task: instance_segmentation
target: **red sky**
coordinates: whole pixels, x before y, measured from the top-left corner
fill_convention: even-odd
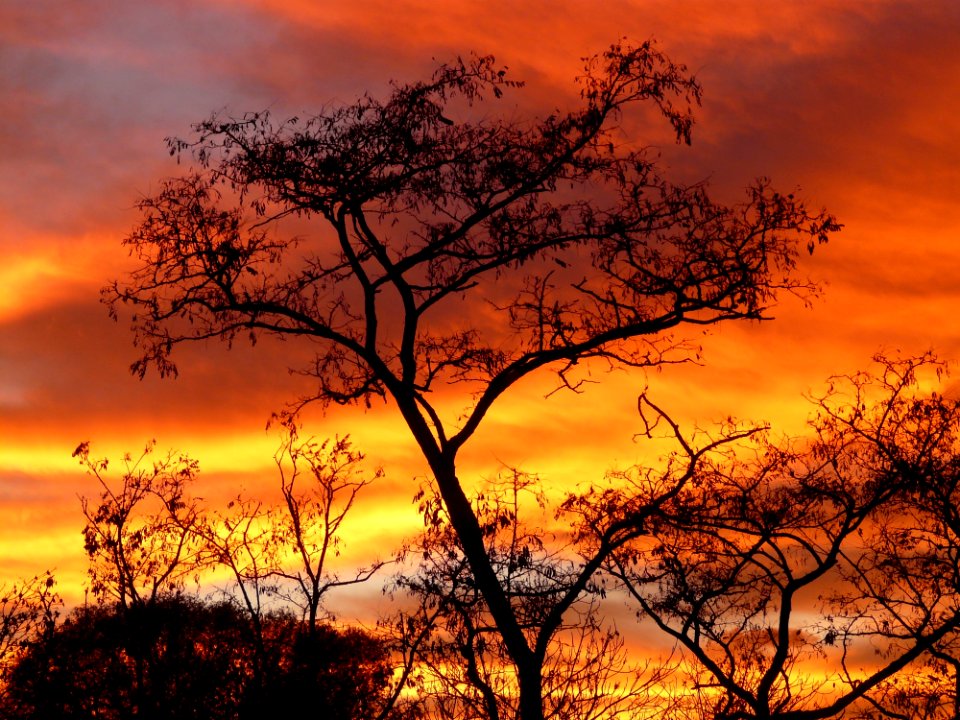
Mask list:
[[[550,380],[527,382],[491,416],[466,457],[465,474],[490,475],[505,463],[543,474],[562,487],[583,482],[645,456],[637,442],[636,395],[648,382],[655,397],[686,423],[731,415],[770,420],[786,431],[799,432],[810,409],[802,394],[817,391],[829,374],[854,371],[880,349],[918,352],[933,347],[946,359],[960,358],[960,210],[956,196],[960,183],[960,7],[956,2],[659,0],[595,2],[403,2],[259,0],[160,0],[137,4],[118,0],[6,0],[0,7],[0,518],[0,577],[9,578],[55,568],[75,598],[84,578],[78,495],[95,491],[69,454],[81,440],[92,440],[94,455],[117,456],[156,437],[158,447],[183,449],[201,461],[203,494],[214,498],[276,482],[270,465],[278,437],[263,430],[267,417],[295,395],[298,383],[285,372],[290,347],[267,343],[251,348],[192,347],[180,355],[180,379],[138,381],[126,371],[135,354],[127,328],[108,319],[97,290],[131,266],[119,242],[136,221],[135,201],[177,169],[165,152],[163,137],[183,134],[215,110],[305,113],[429,73],[435,61],[474,51],[494,54],[529,86],[505,99],[505,111],[527,114],[572,106],[580,60],[623,36],[639,41],[654,36],[671,56],[694,71],[706,90],[691,148],[674,149],[667,131],[650,138],[680,179],[710,179],[719,194],[732,199],[759,174],[838,215],[846,229],[799,268],[824,286],[824,294],[809,307],[785,297],[770,324],[719,327],[702,339],[705,363],[650,375],[617,372],[580,396],[543,397]],[[318,434],[349,433],[388,476],[360,505],[349,541],[360,555],[389,547],[417,526],[409,501],[424,467],[389,406],[312,418],[307,430]]]

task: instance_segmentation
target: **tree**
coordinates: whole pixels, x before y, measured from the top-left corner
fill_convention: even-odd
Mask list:
[[[871,706],[880,713],[905,711],[892,717],[919,717],[940,690],[904,679],[898,673],[923,661],[942,662],[960,627],[960,547],[955,530],[960,406],[936,394],[924,396],[916,390],[917,372],[934,361],[929,356],[901,361],[882,360],[879,372],[834,379],[830,393],[819,400],[819,414],[811,423],[811,441],[773,442],[756,434],[750,447],[720,446],[697,462],[694,478],[660,505],[649,502],[649,474],[625,473],[615,489],[594,492],[569,503],[584,519],[583,532],[594,535],[633,525],[636,536],[610,553],[607,569],[646,617],[682,647],[689,662],[692,688],[684,717],[771,720],[816,720]],[[671,422],[669,431],[681,446],[679,466],[688,469],[694,444]],[[647,512],[638,524],[636,507]]]
[[[199,516],[199,507],[186,491],[198,472],[197,463],[186,456],[173,454],[152,463],[149,459],[155,446],[151,442],[135,461],[129,454],[124,457],[124,469],[118,485],[112,486],[105,475],[110,461],[90,459],[89,443],[83,442],[72,453],[103,488],[98,503],[94,505],[86,498],[81,498],[82,511],[87,521],[83,531],[85,548],[90,561],[88,570],[94,595],[99,599],[111,598],[124,608],[153,602],[161,594],[180,588],[183,581],[198,569],[199,561],[193,530]]]
[[[264,674],[274,663],[264,636],[266,616],[277,609],[294,610],[305,623],[301,629],[308,634],[322,631],[323,603],[331,589],[367,581],[384,564],[380,561],[342,577],[330,567],[342,546],[341,527],[362,488],[383,473],[378,469],[366,475],[362,467],[363,455],[352,449],[349,438],[321,442],[313,438],[300,439],[295,426],[286,426],[283,440],[275,456],[283,505],[272,506],[240,494],[228,503],[227,509],[198,507],[198,511],[182,529],[189,533],[203,569],[226,568],[234,581],[222,589],[224,597],[237,605],[248,618],[255,648],[255,675],[266,682]]]
[[[478,517],[457,475],[457,456],[497,400],[521,379],[544,368],[556,370],[562,386],[577,388],[579,362],[594,359],[636,368],[685,359],[690,350],[669,334],[680,327],[762,317],[778,291],[807,292],[810,286],[792,277],[801,241],[811,249],[840,227],[827,212],[811,213],[793,194],[780,194],[760,180],[739,207],[711,201],[705,185],[673,185],[660,174],[654,154],[618,130],[626,111],[647,101],[663,115],[678,140],[688,142],[700,85],[649,42],[636,46],[618,44],[586,63],[579,109],[524,123],[498,118],[477,106],[520,86],[486,56],[441,65],[428,81],[395,86],[384,102],[368,96],[309,118],[275,122],[266,112],[235,119],[215,116],[197,125],[194,139],[169,141],[172,154],[192,153],[196,167],[139,204],[144,219],[125,241],[142,265],[104,291],[115,317],[127,303],[134,308],[132,324],[142,355],[132,368],[141,375],[152,365],[164,376],[177,372],[171,353],[181,343],[213,337],[229,342],[243,334],[303,338],[317,352],[309,368],[318,390],[300,402],[349,403],[388,397],[395,403],[429,466],[453,529],[519,679],[521,718],[543,718],[542,653],[530,644],[487,551]],[[449,383],[463,383],[471,400],[464,412],[448,418],[431,393]],[[291,216],[312,221],[328,233],[304,237],[284,228]]]
[[[320,442],[312,438],[298,441],[294,428],[289,428],[287,439],[276,456],[285,508],[273,516],[276,535],[275,543],[281,547],[288,547],[296,557],[294,564],[280,563],[271,573],[293,584],[291,599],[303,612],[309,633],[316,630],[323,601],[329,590],[364,582],[383,566],[383,561],[376,561],[370,567],[358,569],[351,577],[341,577],[330,568],[331,561],[339,554],[342,541],[340,529],[360,490],[383,474],[380,468],[367,476],[362,469],[363,455],[352,449],[349,438]]]

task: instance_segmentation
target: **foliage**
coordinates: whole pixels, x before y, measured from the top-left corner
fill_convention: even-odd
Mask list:
[[[32,642],[10,675],[5,709],[8,717],[25,720],[89,718],[191,718],[216,719],[261,718],[266,712],[311,708],[320,716],[334,720],[368,720],[381,717],[383,699],[389,688],[389,668],[383,647],[371,636],[355,629],[341,631],[326,625],[313,634],[291,615],[273,614],[264,618],[274,663],[261,683],[253,671],[254,652],[246,619],[238,608],[227,602],[211,603],[182,595],[160,595],[152,603],[128,608],[101,605],[78,607],[53,632]]]

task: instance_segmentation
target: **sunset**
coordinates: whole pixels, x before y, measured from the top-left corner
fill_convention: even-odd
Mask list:
[[[543,493],[545,529],[593,547],[586,528],[611,523],[585,503],[557,521],[559,503],[624,481],[643,486],[635,467],[658,468],[680,440],[769,425],[771,442],[796,436],[795,448],[838,432],[833,424],[810,425],[821,399],[846,386],[838,377],[878,371],[871,359],[935,357],[947,367],[940,385],[928,362],[920,370],[921,389],[958,397],[949,371],[960,355],[960,5],[943,2],[761,2],[761,0],[445,3],[237,0],[67,3],[13,0],[0,6],[3,173],[0,175],[0,585],[53,573],[66,610],[94,600],[97,579],[89,574],[82,497],[89,509],[104,490],[92,469],[109,457],[104,479],[119,482],[125,453],[132,464],[154,442],[155,450],[144,462],[184,455],[197,462],[189,496],[220,513],[238,496],[280,508],[295,457],[283,421],[296,408],[299,439],[349,439],[365,480],[340,527],[338,549],[327,567],[343,580],[382,566],[368,581],[332,588],[322,601],[343,625],[373,627],[404,604],[384,591],[408,565],[391,561],[424,530],[423,503],[436,501],[441,524],[460,493],[472,499],[498,477],[528,478]],[[669,637],[633,632],[634,618],[655,613],[636,592],[646,581],[597,558],[620,589],[603,606],[627,639],[628,651],[649,658],[671,646]],[[222,566],[185,588],[200,595],[229,590],[232,577]],[[518,719],[535,718],[524,703],[523,665],[495,608],[505,652],[520,669]],[[465,543],[454,516],[449,527],[427,527],[435,544]],[[856,577],[810,593],[802,602],[858,586]],[[415,250],[448,235],[453,245],[434,256]],[[892,386],[865,384],[864,397],[881,403]],[[750,464],[722,480],[707,478],[720,497]],[[660,442],[644,439],[648,421],[661,415]],[[313,141],[269,153],[300,131]],[[389,147],[368,154],[368,141],[381,130]],[[406,175],[426,174],[400,190],[386,184]],[[623,315],[631,298],[644,298],[633,320]],[[695,541],[663,530],[676,549]],[[453,168],[442,178],[416,166]],[[377,233],[393,238],[378,255]],[[360,244],[354,259],[339,241]]]

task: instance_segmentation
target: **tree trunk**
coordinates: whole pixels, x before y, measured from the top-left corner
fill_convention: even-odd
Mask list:
[[[401,393],[393,392],[398,407],[432,471],[451,524],[458,538],[472,574],[516,669],[519,688],[519,720],[543,720],[542,685],[542,673],[543,658],[532,650],[488,555],[483,536],[475,511],[465,493],[456,472],[455,450],[448,452],[438,443],[412,397]]]
[[[490,562],[477,519],[452,466],[447,468],[434,466],[435,476],[452,525],[458,537],[474,578],[508,650],[517,672],[519,688],[519,720],[543,720],[541,662],[530,648],[516,615]]]
[[[517,667],[519,683],[519,720],[544,720],[543,709],[541,663],[534,661],[522,665],[518,662]]]

